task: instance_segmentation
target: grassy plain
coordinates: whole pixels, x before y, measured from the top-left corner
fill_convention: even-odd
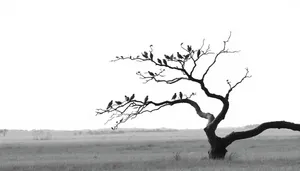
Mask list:
[[[19,171],[82,171],[115,170],[119,171],[124,170],[131,171],[152,170],[181,171],[216,170],[228,171],[235,170],[300,170],[300,134],[297,132],[276,130],[268,131],[257,137],[251,139],[234,142],[228,149],[228,153],[225,160],[212,161],[207,159],[207,153],[209,146],[204,134],[203,130],[154,131],[138,131],[126,130],[114,133],[110,133],[107,131],[51,131],[51,137],[47,140],[34,140],[32,132],[28,131],[9,131],[6,137],[0,137],[0,171],[6,171],[10,170]],[[223,135],[233,130],[225,129],[218,132],[218,135]]]

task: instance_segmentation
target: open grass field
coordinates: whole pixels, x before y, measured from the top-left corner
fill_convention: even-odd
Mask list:
[[[216,170],[222,170],[226,171],[237,170],[300,170],[300,133],[289,131],[268,131],[255,138],[234,142],[228,149],[228,153],[225,160],[213,161],[207,159],[208,143],[202,130],[180,130],[178,131],[145,131],[137,132],[133,131],[116,132],[118,133],[84,131],[80,132],[62,131],[51,131],[51,136],[44,140],[39,140],[30,131],[9,131],[6,137],[0,137],[0,171],[6,171],[10,170],[21,171],[78,171],[115,170],[119,171],[124,170],[130,171],[153,170],[181,171]],[[232,131],[231,129],[219,131],[219,136]]]

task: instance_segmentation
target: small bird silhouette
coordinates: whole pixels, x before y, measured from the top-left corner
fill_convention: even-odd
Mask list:
[[[201,52],[200,49],[197,51],[197,57],[199,57]]]
[[[183,59],[182,55],[178,52],[177,53],[178,58]]]
[[[107,109],[111,108],[112,104],[113,104],[113,100],[111,100],[108,105],[107,108]]]
[[[117,105],[119,105],[123,103],[120,101],[115,101]]]
[[[149,75],[153,77],[154,77],[154,74],[152,72],[148,71]]]
[[[172,95],[172,100],[176,99],[177,95],[175,92],[173,96]]]
[[[187,47],[188,52],[189,52],[193,49],[192,48],[189,44]]]
[[[146,104],[148,100],[148,96],[146,96],[144,100],[144,104]]]
[[[164,58],[163,61],[164,65],[166,65],[167,67],[167,62]]]
[[[150,59],[153,60],[153,54],[154,53],[150,52]]]
[[[170,57],[168,55],[164,55],[165,58],[169,60],[170,60]]]
[[[181,100],[183,96],[182,92],[181,91],[179,94],[180,98]]]
[[[157,59],[158,63],[161,64],[162,64],[162,61],[159,59]]]
[[[129,101],[132,101],[134,99],[135,95],[134,93],[130,98]]]
[[[174,55],[173,54],[170,56],[170,60],[173,60],[174,59]]]
[[[148,58],[148,53],[145,51],[146,52],[142,53],[142,56],[146,58]]]

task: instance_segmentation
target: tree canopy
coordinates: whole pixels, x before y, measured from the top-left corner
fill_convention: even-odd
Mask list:
[[[190,98],[196,95],[195,93],[187,94],[180,92],[175,92],[171,98],[170,97],[163,101],[153,101],[147,96],[143,99],[136,99],[134,94],[127,96],[122,100],[111,100],[105,109],[97,109],[96,115],[99,115],[107,113],[111,114],[107,122],[117,119],[115,126],[111,128],[117,130],[118,126],[147,112],[153,112],[159,110],[164,107],[179,104],[188,104],[194,108],[199,117],[203,118],[208,120],[207,124],[204,129],[208,139],[211,148],[208,152],[210,158],[214,159],[219,158],[224,158],[227,151],[226,147],[236,140],[250,138],[259,134],[265,130],[272,128],[282,128],[300,131],[300,125],[289,122],[283,121],[266,122],[261,124],[256,127],[246,131],[237,132],[233,132],[224,137],[218,137],[215,132],[220,122],[225,119],[227,113],[229,108],[229,103],[230,93],[248,78],[251,78],[248,68],[245,68],[245,74],[236,82],[226,81],[228,85],[228,91],[224,94],[217,94],[211,91],[205,83],[207,76],[222,54],[233,54],[240,51],[233,51],[228,49],[227,46],[231,37],[231,31],[229,37],[223,42],[223,46],[218,52],[212,52],[209,45],[205,46],[205,39],[203,40],[200,48],[194,48],[190,45],[185,46],[181,42],[181,47],[184,51],[184,53],[177,52],[172,54],[166,54],[162,57],[157,57],[153,55],[153,46],[150,44],[150,51],[145,51],[136,57],[130,56],[126,57],[122,56],[118,56],[111,62],[115,62],[123,60],[129,60],[141,62],[147,62],[159,67],[159,71],[150,71],[144,72],[138,71],[136,74],[146,83],[153,81],[158,83],[175,84],[183,80],[196,83],[198,84],[200,89],[205,93],[207,97],[219,100],[222,104],[222,109],[216,115],[208,112],[204,112],[201,108],[201,104],[199,104]],[[199,64],[204,56],[212,56],[213,60],[204,71],[201,77],[198,76],[194,73]],[[173,78],[166,77],[165,72],[166,70],[179,71]]]

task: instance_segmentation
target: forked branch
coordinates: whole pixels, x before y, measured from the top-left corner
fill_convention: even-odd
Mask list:
[[[152,45],[150,45],[151,50],[148,52],[146,52],[146,51],[142,53],[142,56],[137,56],[135,57],[131,56],[127,57],[121,56],[117,56],[115,60],[111,60],[111,62],[115,62],[121,60],[131,60],[141,62],[150,62],[155,65],[160,67],[179,71],[183,73],[183,75],[189,76],[187,75],[189,75],[184,66],[185,66],[186,61],[189,59],[189,55],[182,55],[178,53],[177,52],[177,56],[171,55],[164,55],[164,58],[156,58],[155,60],[153,52]]]
[[[204,45],[205,41],[205,40],[204,38],[201,46],[200,49],[199,48],[196,52],[196,56],[194,53],[192,56],[193,66],[191,72],[190,70],[190,75],[192,76],[194,71],[197,66],[197,61],[203,56],[211,54],[215,54],[214,53],[210,51],[210,45],[207,46],[206,50],[203,50]]]
[[[205,77],[213,65],[216,63],[217,59],[221,54],[226,53],[236,53],[240,51],[230,51],[229,48],[228,50],[226,46],[229,41],[231,37],[231,31],[230,34],[227,40],[225,41],[223,41],[223,49],[218,52],[215,56],[213,61],[206,70],[202,77],[202,79],[203,81]]]
[[[243,78],[234,85],[232,86],[230,81],[228,80],[227,79],[227,83],[229,86],[230,87],[225,97],[227,99],[229,99],[229,95],[232,90],[238,85],[242,83],[246,78],[250,78],[253,76],[249,75],[249,71],[247,67],[246,69],[246,73]]]

